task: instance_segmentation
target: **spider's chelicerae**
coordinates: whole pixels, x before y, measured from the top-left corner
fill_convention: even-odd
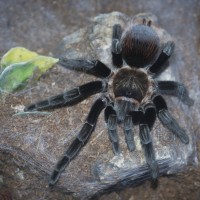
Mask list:
[[[68,148],[61,159],[57,163],[51,175],[49,185],[54,185],[58,180],[65,167],[75,158],[82,148],[88,141],[94,129],[98,118],[102,110],[104,111],[110,142],[112,143],[112,148],[115,155],[120,153],[117,129],[118,124],[123,127],[125,138],[129,151],[134,151],[135,147],[134,139],[132,129],[134,125],[139,125],[139,136],[143,147],[146,160],[150,170],[152,179],[156,180],[159,174],[157,163],[155,156],[150,133],[157,117],[165,127],[169,129],[174,134],[185,144],[189,143],[189,138],[183,129],[179,125],[169,112],[165,101],[162,95],[173,95],[180,99],[185,105],[193,105],[193,100],[189,98],[188,92],[183,84],[173,81],[156,81],[154,78],[163,71],[164,67],[163,65],[171,55],[174,49],[174,43],[169,41],[162,45],[158,36],[154,29],[151,25],[151,21],[143,19],[141,23],[131,23],[123,30],[119,24],[114,24],[113,29],[111,49],[113,65],[115,69],[113,71],[99,60],[71,59],[60,58],[59,63],[65,68],[90,74],[100,78],[100,80],[90,82],[58,95],[25,107],[25,111],[39,110],[64,106],[72,106],[97,93],[102,93],[101,97],[96,100],[92,106],[86,119],[84,124],[76,137],[72,143]]]

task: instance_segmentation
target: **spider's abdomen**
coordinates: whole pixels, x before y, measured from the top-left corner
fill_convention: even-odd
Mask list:
[[[159,39],[155,31],[149,26],[142,24],[138,24],[140,25],[133,25],[128,29],[124,32],[121,40],[122,54],[123,58],[128,65],[132,67],[132,66],[137,67],[144,67],[151,63],[156,59],[158,52],[160,48],[160,44]]]
[[[138,101],[140,103],[145,96],[148,90],[149,84],[149,83],[147,75],[143,72],[139,70],[135,69],[130,69],[124,68],[126,69],[121,69],[115,76],[113,82],[113,90],[115,97],[124,97],[131,98]]]

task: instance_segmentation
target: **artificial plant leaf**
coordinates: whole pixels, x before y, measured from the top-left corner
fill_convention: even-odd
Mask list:
[[[34,78],[38,78],[46,71],[50,68],[56,63],[58,62],[58,59],[50,57],[45,56],[41,56],[35,53],[30,51],[23,48],[21,50],[18,48],[13,48],[12,51],[8,51],[11,53],[6,53],[3,57],[0,63],[4,64],[4,69],[0,75],[0,91],[3,92],[12,92],[19,88],[24,87],[29,79],[35,75]],[[5,64],[9,64],[6,67]]]
[[[33,59],[33,58],[38,56],[39,55],[35,52],[29,50],[23,47],[13,47],[15,48],[11,48],[2,58],[0,62],[1,67],[4,68],[12,64],[21,62],[25,62],[30,60]]]

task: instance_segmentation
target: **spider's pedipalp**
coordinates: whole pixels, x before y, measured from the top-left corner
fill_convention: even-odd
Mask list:
[[[158,81],[157,83],[158,85],[158,89],[161,94],[168,95],[176,96],[177,98],[185,104],[189,106],[192,106],[194,102],[194,100],[190,98],[187,90],[185,86],[181,83],[173,81]]]
[[[156,112],[154,107],[149,106],[145,109],[144,113],[145,112],[141,120],[139,125],[140,131],[140,140],[144,150],[146,161],[151,171],[151,174],[152,180],[156,180],[158,178],[159,174],[158,169],[158,165],[155,156],[154,150],[150,133],[151,129],[152,128],[156,118]],[[151,118],[148,117],[152,116],[151,117]]]
[[[132,116],[130,115],[126,115],[124,121],[124,125],[123,127],[125,136],[125,140],[127,144],[127,146],[129,150],[130,151],[134,151],[135,149],[135,145],[133,131],[132,132],[133,127]]]
[[[112,106],[107,106],[107,108],[105,110],[105,120],[107,125],[109,138],[111,143],[112,143],[112,146],[113,152],[116,156],[117,155],[121,152],[119,146],[119,140],[117,132],[117,116],[116,112],[113,108]]]
[[[165,101],[162,97],[163,96],[158,95],[153,98],[153,101],[156,107],[157,113],[157,115],[162,124],[178,137],[179,137],[182,142],[186,144],[190,143],[189,142],[189,138],[187,134],[186,134],[184,129],[182,129],[176,121],[169,112]]]
[[[104,81],[93,81],[77,87],[71,90],[65,92],[61,94],[54,96],[42,101],[37,102],[26,107],[25,107],[24,111],[40,110],[52,108],[67,106],[71,106],[76,104],[82,101],[90,96],[106,90],[107,86]]]
[[[111,75],[111,70],[103,63],[98,60],[79,59],[74,59],[60,58],[58,64],[59,64],[63,67],[70,70],[78,71],[93,75],[100,78],[106,78]]]
[[[166,68],[163,64],[169,59],[172,54],[174,50],[175,45],[174,42],[170,41],[165,44],[164,45],[163,49],[159,56],[152,66],[149,68],[149,72],[153,74],[158,75]]]
[[[58,162],[56,165],[54,170],[50,178],[49,185],[52,186],[57,182],[62,172],[70,162],[71,160],[75,158],[80,151],[82,147],[86,144],[93,131],[94,131],[97,120],[102,110],[107,106],[108,100],[107,98],[100,98],[98,99],[97,99],[91,108],[89,113],[83,126],[75,139],[69,147],[63,156]]]

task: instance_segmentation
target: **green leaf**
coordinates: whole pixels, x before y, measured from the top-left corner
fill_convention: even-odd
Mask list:
[[[10,65],[11,64],[22,62],[28,61],[34,58],[35,57],[39,56],[38,55],[37,53],[29,50],[23,47],[13,47],[15,48],[11,48],[2,58],[0,62],[1,67],[4,68]]]
[[[9,93],[14,91],[17,89],[22,88],[26,85],[28,80],[33,77],[36,79],[40,77],[43,73],[53,66],[54,64],[58,62],[58,59],[50,57],[42,56],[38,55],[37,53],[33,52],[21,47],[17,47],[12,49],[5,54],[0,62],[2,66],[3,64],[4,69],[3,71],[0,75],[0,91]]]

